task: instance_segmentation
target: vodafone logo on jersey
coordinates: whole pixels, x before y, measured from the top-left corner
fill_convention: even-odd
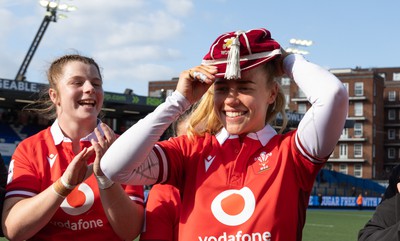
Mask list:
[[[244,187],[239,190],[227,190],[223,192],[216,196],[211,205],[211,210],[215,218],[220,222],[226,225],[231,226],[236,226],[240,225],[244,223],[253,215],[255,208],[255,197],[252,191],[248,187]]]
[[[64,212],[65,212],[70,215],[76,216],[84,213],[90,209],[93,205],[94,201],[94,194],[91,188],[86,183],[82,183],[70,193],[60,206]]]

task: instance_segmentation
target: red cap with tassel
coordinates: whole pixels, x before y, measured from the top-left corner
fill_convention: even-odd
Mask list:
[[[272,39],[269,31],[263,28],[255,29],[247,31],[238,31],[226,33],[218,37],[214,42],[210,48],[210,50],[204,57],[202,63],[204,65],[212,65],[217,66],[218,70],[217,77],[223,77],[227,79],[237,79],[241,77],[241,71],[248,70],[273,59],[281,54],[279,43]]]

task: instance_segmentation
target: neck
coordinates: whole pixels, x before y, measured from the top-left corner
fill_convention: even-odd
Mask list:
[[[97,124],[97,120],[89,121],[81,121],[79,122],[68,119],[69,120],[65,119],[61,118],[62,119],[58,119],[58,123],[64,135],[72,140],[72,142],[79,142],[80,139],[86,136],[92,132],[93,132]]]

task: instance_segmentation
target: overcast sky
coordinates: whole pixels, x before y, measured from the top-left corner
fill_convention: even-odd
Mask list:
[[[299,1],[291,0],[272,1],[268,0],[139,0],[65,0],[60,2],[76,6],[79,10],[69,13],[57,12],[68,15],[68,19],[60,19],[56,23],[51,22],[30,64],[26,75],[29,82],[47,83],[45,71],[53,59],[64,54],[77,52],[95,58],[103,69],[104,85],[105,91],[121,93],[127,88],[133,89],[135,94],[148,96],[148,81],[167,80],[178,77],[180,72],[200,63],[213,41],[224,32],[264,27],[271,31],[273,37],[284,47],[289,47],[289,39],[294,38],[313,40],[314,45],[303,49],[311,52],[306,58],[326,68],[385,67],[400,67],[400,27],[400,0],[379,1],[365,0],[338,0],[332,1],[310,0]],[[14,79],[23,60],[38,30],[46,11],[36,0],[0,0],[0,78]]]

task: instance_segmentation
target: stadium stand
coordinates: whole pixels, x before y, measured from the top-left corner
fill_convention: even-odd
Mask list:
[[[330,170],[326,169],[322,169],[319,173],[315,182],[313,190],[313,195],[320,193],[325,196],[356,196],[361,192],[364,196],[375,197],[381,197],[385,191],[386,187],[374,181],[369,179],[357,178],[353,176]]]

